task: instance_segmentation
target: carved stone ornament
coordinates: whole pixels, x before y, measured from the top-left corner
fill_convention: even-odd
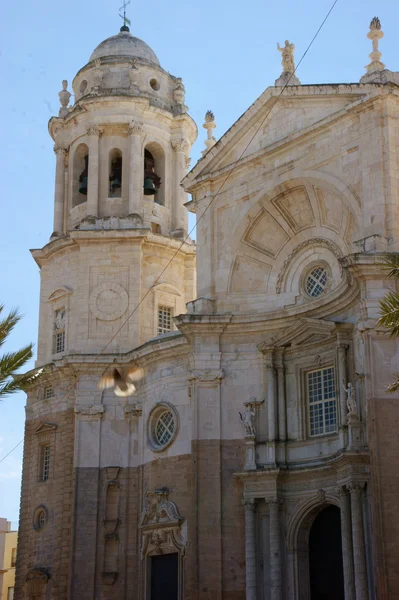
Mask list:
[[[319,489],[317,493],[317,497],[320,504],[325,504],[326,502],[326,494],[324,490],[323,489]]]
[[[177,85],[173,92],[174,96],[174,99],[177,104],[183,105],[185,100],[185,88],[181,78],[177,78]]]
[[[143,127],[143,122],[139,121],[132,121],[129,126],[128,131],[128,135],[138,135],[142,133]]]
[[[197,379],[201,381],[214,381],[218,379],[224,379],[224,373],[222,369],[217,370],[211,369],[199,369],[197,370],[193,370],[189,375],[189,380]]]
[[[46,586],[50,577],[50,576],[47,570],[43,568],[34,568],[29,571],[25,577],[25,583],[27,587],[28,591],[28,598],[34,597],[42,594],[44,586]]]
[[[105,412],[105,408],[104,405],[92,405],[90,406],[76,406],[75,408],[75,412],[78,416],[82,416],[93,417],[101,418]]]
[[[174,552],[178,552],[180,556],[184,556],[186,543],[181,534],[181,526],[183,519],[179,513],[176,504],[168,499],[171,490],[166,487],[147,492],[146,497],[146,502],[141,516],[140,523],[141,537],[142,541],[141,548],[141,558],[151,555],[164,554]]]
[[[182,152],[186,153],[187,152],[189,148],[189,144],[188,143],[185,139],[181,138],[181,139],[172,140],[171,144],[173,149],[177,152]]]
[[[94,88],[98,88],[101,85],[104,73],[100,66],[101,61],[98,58],[95,62],[95,68],[92,73],[92,84]]]
[[[63,145],[56,145],[58,144],[54,145],[53,149],[56,155],[59,154],[65,155],[68,150],[68,147]]]
[[[101,136],[102,131],[99,127],[95,125],[92,125],[88,127],[86,131],[88,136]]]
[[[191,157],[188,157],[188,155],[185,159],[185,168],[188,169],[191,167],[191,159],[192,161]]]
[[[298,254],[305,248],[308,246],[319,246],[326,248],[332,252],[337,259],[342,258],[342,255],[337,246],[332,242],[323,238],[314,238],[305,241],[298,245],[288,256],[284,262],[277,279],[276,289],[276,293],[281,293],[282,283],[289,265],[294,258]]]
[[[125,417],[129,418],[132,417],[138,417],[142,415],[142,405],[140,404],[136,404],[134,405],[127,405],[124,407],[124,411]]]

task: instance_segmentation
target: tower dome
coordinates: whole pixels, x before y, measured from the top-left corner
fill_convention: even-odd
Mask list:
[[[110,37],[101,42],[94,50],[90,57],[90,61],[106,57],[119,57],[138,58],[143,59],[160,66],[159,60],[153,50],[145,42],[138,38],[133,36],[130,32],[122,28],[119,34]]]

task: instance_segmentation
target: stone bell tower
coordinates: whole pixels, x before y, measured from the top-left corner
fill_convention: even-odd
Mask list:
[[[66,80],[59,95],[61,104],[59,116],[50,119],[49,131],[55,143],[56,171],[53,232],[49,244],[32,253],[41,270],[42,278],[38,364],[45,364],[66,354],[96,353],[113,338],[106,351],[125,352],[173,328],[172,316],[185,312],[185,304],[194,298],[195,246],[190,240],[179,249],[187,231],[187,196],[180,184],[187,170],[189,152],[198,132],[184,104],[185,90],[182,80],[171,75],[161,67],[157,56],[145,42],[133,36],[124,24],[119,33],[101,42],[73,80],[74,103],[68,107],[71,95]],[[156,284],[133,317],[121,326],[156,281]],[[156,279],[176,251],[177,255],[158,281]]]

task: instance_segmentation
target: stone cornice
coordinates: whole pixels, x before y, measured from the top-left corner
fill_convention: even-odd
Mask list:
[[[169,247],[172,251],[179,250],[182,254],[189,255],[196,255],[196,246],[193,244],[185,243],[182,245],[180,241],[170,237],[152,234],[148,228],[136,228],[134,229],[125,229],[105,230],[101,229],[85,230],[73,230],[67,235],[52,240],[40,249],[31,249],[30,251],[36,263],[41,267],[43,262],[59,251],[69,248],[73,248],[77,250],[80,242],[93,243],[104,243],[104,240],[130,243],[128,244],[137,243],[151,244],[158,246]]]
[[[384,252],[372,253],[374,254],[364,253],[355,253],[347,256],[341,260],[341,264],[346,268],[347,268],[354,274],[357,279],[363,280],[375,280],[386,279],[389,268],[385,268],[383,264],[383,258],[388,254]]]
[[[313,480],[317,483],[317,479],[327,478],[335,476],[339,480],[339,484],[344,484],[349,480],[354,481],[363,481],[368,480],[369,476],[370,458],[369,452],[365,451],[359,452],[352,452],[340,451],[334,455],[323,460],[323,462],[315,465],[296,467],[290,464],[289,468],[279,469],[274,468],[268,469],[262,469],[258,468],[256,471],[240,472],[234,473],[233,477],[244,482],[274,481],[278,478],[280,482],[292,483],[297,482],[309,483],[309,479]]]

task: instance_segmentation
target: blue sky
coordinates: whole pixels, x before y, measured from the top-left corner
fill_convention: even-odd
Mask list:
[[[2,85],[0,100],[0,162],[2,169],[0,236],[0,301],[8,309],[17,305],[25,316],[10,339],[7,349],[15,349],[37,338],[39,287],[39,270],[29,253],[29,249],[43,247],[52,231],[55,158],[47,128],[48,119],[59,112],[58,94],[63,78],[71,82],[75,74],[87,61],[94,48],[104,39],[118,32],[121,22],[117,12],[122,0],[94,0],[59,2],[21,0],[3,4],[0,22],[0,74]],[[207,132],[201,127],[206,109],[211,108],[215,114],[217,126],[215,136],[220,137],[261,93],[281,74],[281,63],[276,44],[288,39],[295,43],[297,62],[332,4],[332,0],[269,2],[262,0],[203,0],[199,2],[154,0],[144,3],[133,0],[128,9],[132,33],[147,42],[157,54],[163,67],[174,75],[182,77],[186,87],[186,102],[199,128],[199,138],[192,152],[193,166],[200,155]],[[357,82],[364,73],[372,43],[366,38],[370,20],[375,14],[380,17],[385,35],[380,45],[387,68],[398,71],[397,25],[399,18],[399,4],[391,0],[375,2],[368,0],[340,0],[297,73],[302,83]],[[13,521],[18,520],[22,450],[22,445],[0,464],[0,516]],[[23,437],[25,393],[6,398],[0,405],[0,458]]]

